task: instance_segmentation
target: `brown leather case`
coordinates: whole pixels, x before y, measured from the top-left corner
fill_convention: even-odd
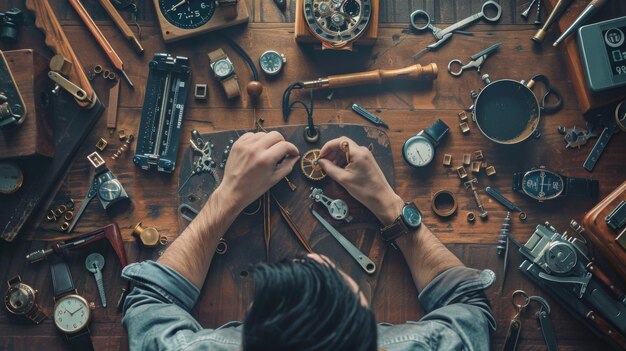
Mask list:
[[[598,252],[612,267],[619,276],[624,284],[626,281],[626,249],[621,246],[616,239],[622,233],[626,238],[626,229],[622,228],[618,231],[612,230],[605,221],[605,218],[622,200],[626,200],[626,180],[610,194],[585,215],[583,222],[583,226],[585,229],[585,236],[591,241]]]

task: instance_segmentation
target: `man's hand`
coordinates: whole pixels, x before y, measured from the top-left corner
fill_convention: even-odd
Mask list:
[[[327,174],[346,189],[353,197],[364,205],[377,216],[383,225],[390,225],[400,214],[405,202],[396,194],[387,181],[382,171],[370,151],[365,147],[359,146],[352,140],[346,137],[342,137],[327,142],[322,148],[319,163]],[[344,142],[348,142],[349,148],[349,162],[343,169],[340,165],[346,164],[345,154],[340,146]]]
[[[225,168],[223,180],[217,191],[222,195],[222,199],[229,201],[231,205],[241,210],[258,198],[284,177],[288,175],[299,158],[299,152],[296,146],[286,141],[282,135],[274,130],[270,132],[248,133],[241,136],[233,145]]]

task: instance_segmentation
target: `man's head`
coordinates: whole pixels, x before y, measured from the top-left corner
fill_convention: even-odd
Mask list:
[[[254,270],[255,290],[252,304],[244,320],[243,345],[245,351],[271,350],[276,351],[318,351],[331,350],[335,351],[376,350],[376,325],[374,316],[356,285],[348,276],[339,271],[321,256],[308,256],[304,258],[269,264],[261,264]]]

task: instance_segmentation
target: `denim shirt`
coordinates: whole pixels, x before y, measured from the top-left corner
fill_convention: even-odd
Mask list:
[[[204,329],[189,313],[199,298],[200,290],[173,269],[152,261],[130,264],[121,274],[133,283],[134,288],[125,301],[123,323],[128,333],[130,350],[191,350],[240,351],[243,326],[241,322],[230,322],[216,329]],[[440,274],[419,294],[419,301],[427,313],[420,321],[394,325],[383,323],[378,325],[378,349],[390,351],[427,350],[489,350],[490,329],[495,330],[495,321],[492,315],[491,308],[483,290],[492,284],[495,278],[494,273],[488,270],[480,271],[465,267],[454,267]]]

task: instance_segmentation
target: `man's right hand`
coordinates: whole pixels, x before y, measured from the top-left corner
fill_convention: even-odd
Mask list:
[[[220,193],[223,201],[229,201],[229,205],[233,206],[241,211],[291,172],[293,167],[299,158],[299,151],[295,145],[286,141],[282,135],[274,130],[270,132],[248,133],[243,134],[233,145],[225,168],[223,180],[216,192]]]
[[[396,194],[389,184],[371,152],[365,147],[357,145],[354,141],[346,137],[340,137],[326,143],[321,150],[319,164],[329,176],[341,185],[357,200],[375,214],[382,224],[386,226],[392,223],[401,213],[404,203],[400,197]],[[344,167],[340,167],[347,162],[345,152],[340,148],[343,142],[348,142],[350,162]]]

